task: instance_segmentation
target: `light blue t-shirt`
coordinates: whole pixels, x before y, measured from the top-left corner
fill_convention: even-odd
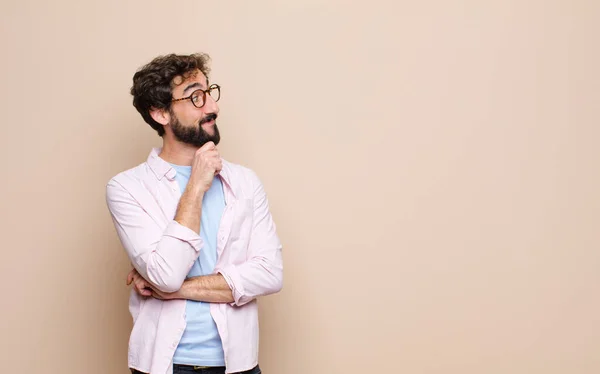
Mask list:
[[[186,328],[174,355],[173,362],[177,364],[204,366],[224,366],[224,354],[220,337],[215,323],[209,311],[210,303],[186,300]],[[217,260],[217,235],[221,218],[225,205],[223,187],[220,178],[215,177],[209,190],[205,193],[202,204],[200,235],[204,243],[199,255],[188,274],[188,278],[198,276],[212,274]],[[176,179],[183,194],[188,182],[191,172],[191,166],[182,166],[170,164],[177,170]]]

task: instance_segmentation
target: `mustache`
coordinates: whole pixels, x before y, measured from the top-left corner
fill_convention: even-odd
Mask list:
[[[217,114],[213,113],[209,113],[211,114],[206,115],[206,117],[205,117],[199,121],[199,126],[203,125],[203,124],[217,119]]]

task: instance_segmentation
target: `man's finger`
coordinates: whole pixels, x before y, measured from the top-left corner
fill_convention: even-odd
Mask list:
[[[137,282],[135,282],[135,287],[137,292],[141,294],[142,294],[143,287]]]
[[[146,281],[139,273],[135,272],[133,276],[133,281],[136,283],[146,283]]]
[[[151,291],[151,296],[157,299],[163,300],[161,299],[164,299],[160,296],[162,295],[160,295],[154,291]]]
[[[134,277],[135,269],[132,269],[129,273],[127,277],[127,285],[130,285],[134,279]]]
[[[214,142],[210,141],[206,143],[203,146],[198,149],[197,153],[201,153],[212,149],[216,147],[215,146]]]
[[[136,282],[135,287],[136,285],[137,292],[141,295],[146,296],[150,296],[151,294],[150,290],[149,290],[146,288],[147,286],[146,282]]]

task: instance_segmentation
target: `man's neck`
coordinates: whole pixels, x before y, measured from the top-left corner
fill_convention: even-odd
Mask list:
[[[172,164],[183,166],[191,166],[196,152],[199,148],[187,144],[175,141],[167,141],[164,138],[162,150],[159,155],[163,160]]]

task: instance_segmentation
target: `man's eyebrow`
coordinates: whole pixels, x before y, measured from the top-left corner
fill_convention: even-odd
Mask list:
[[[193,88],[200,88],[204,87],[200,84],[201,83],[195,82],[187,86],[182,93],[183,96],[185,96],[187,91]]]

